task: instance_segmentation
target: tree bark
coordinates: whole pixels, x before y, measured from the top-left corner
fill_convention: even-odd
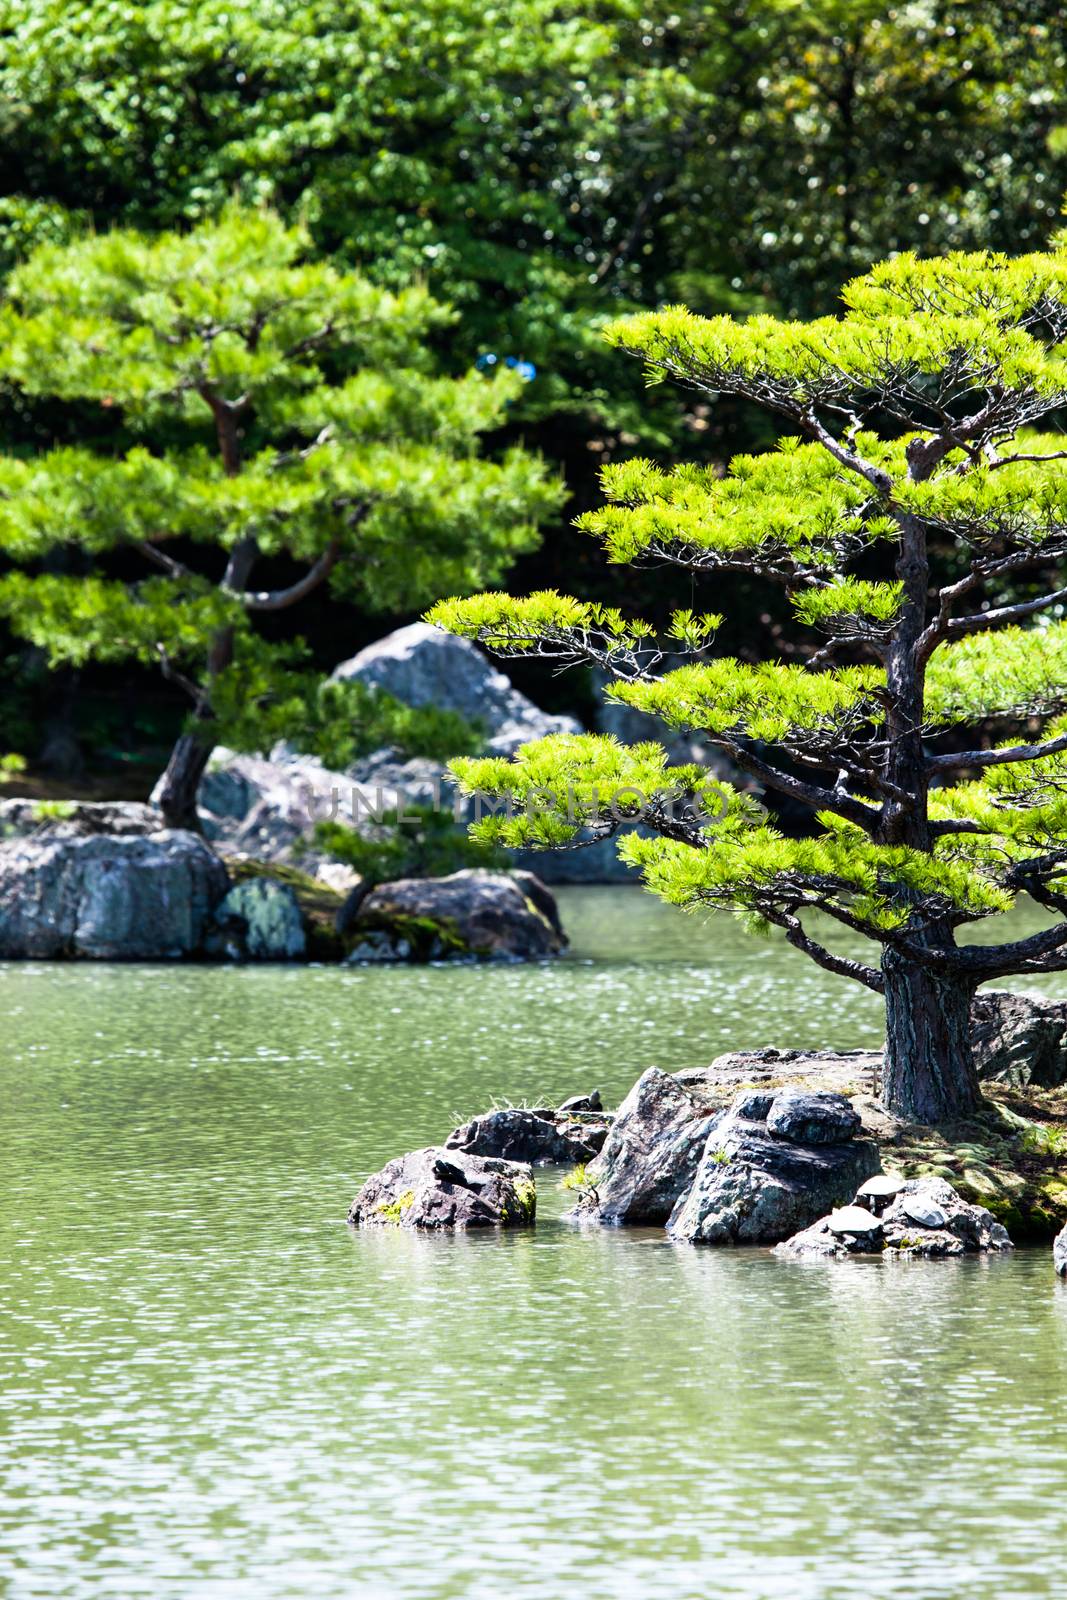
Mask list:
[[[971,1007],[976,983],[956,974],[936,973],[888,948],[882,962],[886,1007],[886,1045],[882,1098],[888,1109],[903,1119],[932,1124],[954,1120],[973,1112],[981,1098],[971,1044]]]
[[[195,734],[183,733],[176,741],[163,776],[159,804],[166,827],[196,832],[202,832],[197,806],[197,794],[200,782],[214,747],[213,741],[201,740]]]

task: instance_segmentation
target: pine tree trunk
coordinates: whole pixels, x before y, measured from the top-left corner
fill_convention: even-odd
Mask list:
[[[911,1121],[935,1123],[957,1119],[972,1112],[981,1100],[971,1043],[971,1005],[975,985],[905,960],[892,950],[886,950],[882,963],[886,1006],[886,1052],[883,1076],[883,1101],[894,1114]]]
[[[200,782],[212,752],[213,744],[184,732],[176,741],[163,776],[159,804],[167,827],[197,832],[202,830],[197,808],[197,794]]]

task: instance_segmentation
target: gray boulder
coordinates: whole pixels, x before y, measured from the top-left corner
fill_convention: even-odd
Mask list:
[[[840,1095],[804,1095],[809,1103],[801,1116],[794,1117],[796,1091],[789,1090],[771,1100],[764,1121],[759,1116],[767,1098],[746,1092],[712,1125],[693,1183],[676,1204],[666,1227],[671,1238],[699,1244],[774,1243],[787,1237],[855,1194],[857,1187],[880,1168],[878,1146],[872,1141],[854,1138],[855,1127],[841,1115]],[[799,1143],[795,1134],[806,1129],[820,1134],[817,1142]],[[834,1122],[843,1130],[837,1143],[828,1142],[825,1135]],[[790,1128],[786,1138],[772,1131],[772,1121]],[[819,1116],[819,1101],[825,1101],[825,1119]],[[779,1102],[786,1102],[779,1119]]]
[[[398,1157],[366,1181],[353,1203],[347,1220],[355,1226],[398,1226],[411,1229],[456,1230],[485,1227],[515,1228],[534,1224],[537,1198],[531,1167],[527,1164],[485,1158],[456,1150],[429,1147]]]
[[[870,1206],[870,1192],[861,1189],[851,1207],[829,1214],[777,1246],[779,1253],[796,1259],[829,1258],[889,1252],[911,1256],[945,1256],[1002,1251],[1013,1247],[1006,1229],[984,1208],[967,1203],[948,1182],[935,1176],[901,1181],[898,1189],[876,1216]],[[864,1212],[870,1213],[869,1225],[863,1225]]]
[[[105,960],[171,960],[199,952],[212,913],[229,888],[226,869],[200,836],[166,829],[150,833],[79,833],[58,829],[0,843],[0,957],[45,959],[75,957]]]
[[[306,937],[303,919],[293,888],[272,878],[261,877],[243,880],[231,888],[216,910],[215,922],[237,942],[234,953],[252,960],[287,961],[302,959],[306,951]]]
[[[358,925],[373,928],[377,922],[402,935],[407,927],[419,934],[436,931],[440,957],[463,956],[501,960],[531,960],[556,955],[567,943],[559,930],[558,914],[550,917],[547,905],[548,891],[539,885],[537,901],[525,891],[521,880],[504,873],[466,869],[438,879],[401,879],[376,887],[361,904]]]
[[[577,1219],[604,1223],[663,1224],[682,1196],[690,1187],[715,1117],[702,1097],[689,1091],[675,1079],[654,1066],[644,1073],[621,1104],[601,1152],[588,1167],[587,1186],[573,1215]]]
[[[516,688],[504,674],[494,667],[474,644],[423,623],[413,623],[377,640],[337,667],[332,676],[337,680],[356,679],[386,692],[411,707],[433,706],[452,711],[485,729],[488,754],[510,755],[526,742],[557,732],[579,732],[581,726],[571,717],[546,714]]]
[[[854,1137],[861,1127],[861,1118],[844,1094],[790,1090],[779,1094],[772,1099],[765,1114],[768,1133],[798,1144],[819,1145],[838,1144]],[[758,1117],[758,1111],[749,1109],[743,1115]],[[755,1105],[756,1097],[748,1097],[749,1106]]]
[[[972,1004],[972,1039],[979,1078],[1001,1082],[1020,1088],[1029,1087],[1055,1088],[1067,1083],[1067,1001],[992,990],[979,993]]]
[[[1053,1244],[1053,1259],[1056,1272],[1061,1276],[1067,1277],[1067,1226],[1065,1226],[1056,1237]]]
[[[477,1117],[453,1131],[445,1141],[445,1150],[458,1149],[471,1154],[531,1163],[535,1165],[588,1163],[603,1148],[612,1118],[603,1112],[568,1112],[549,1109],[503,1108]]]

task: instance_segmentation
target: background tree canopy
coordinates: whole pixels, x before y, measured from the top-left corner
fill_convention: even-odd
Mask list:
[[[756,0],[749,2],[513,0],[506,8],[468,0],[428,0],[416,7],[377,0],[159,0],[133,8],[111,0],[8,0],[0,24],[0,264],[11,265],[37,243],[115,224],[154,231],[211,219],[235,195],[305,221],[319,254],[390,289],[421,280],[459,316],[430,335],[440,372],[521,361],[527,381],[497,441],[538,445],[566,474],[572,502],[538,554],[524,558],[519,582],[577,586],[597,597],[668,611],[685,597],[662,580],[608,573],[565,531],[570,513],[596,505],[598,468],[641,449],[712,461],[773,443],[767,420],[743,403],[645,387],[640,373],[601,340],[603,322],[622,312],[682,300],[698,313],[762,311],[807,316],[830,310],[842,283],[872,260],[902,249],[1039,248],[1049,234],[1067,179],[1067,144],[1058,128],[1067,46],[1055,0],[930,0],[889,8],[870,0]],[[39,447],[98,426],[100,418],[9,397],[0,402],[8,439]],[[766,651],[777,623],[742,586],[733,599],[731,648]],[[356,642],[324,597],[318,637],[326,659]]]

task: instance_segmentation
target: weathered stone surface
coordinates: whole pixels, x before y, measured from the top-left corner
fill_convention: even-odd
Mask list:
[[[575,1215],[578,1219],[610,1223],[665,1223],[680,1196],[689,1189],[715,1117],[701,1098],[658,1069],[652,1067],[643,1074],[619,1108],[603,1148],[588,1170],[589,1189],[581,1196]]]
[[[430,1147],[404,1155],[390,1162],[364,1184],[349,1210],[348,1222],[358,1226],[394,1225],[411,1229],[456,1230],[485,1227],[515,1228],[534,1224],[537,1196],[530,1165],[486,1158],[456,1150]]]
[[[1053,1243],[1053,1259],[1056,1272],[1061,1276],[1067,1277],[1067,1225],[1057,1235]]]
[[[1067,1001],[993,990],[978,993],[972,1006],[972,1038],[979,1077],[1022,1087],[1030,1086],[1052,1088],[1067,1084]]]
[[[223,865],[199,835],[163,830],[148,834],[71,833],[58,829],[0,844],[0,956],[8,958],[44,958],[77,957],[106,960],[170,960],[198,952],[213,910],[227,892],[228,878]]]
[[[938,1178],[926,1177],[907,1181],[867,1232],[835,1226],[835,1216],[827,1216],[777,1246],[781,1254],[795,1258],[843,1257],[848,1255],[886,1252],[924,1256],[944,1256],[1005,1250],[1012,1247],[1007,1231],[985,1208],[967,1203],[947,1181]],[[856,1198],[857,1207],[863,1204],[863,1191]]]
[[[843,1094],[786,1089],[774,1098],[766,1113],[767,1129],[773,1135],[798,1144],[815,1145],[833,1145],[853,1138],[860,1129],[861,1118]],[[748,1110],[747,1115],[759,1115]]]
[[[379,886],[363,901],[359,921],[373,927],[376,918],[404,932],[404,923],[429,923],[442,931],[441,957],[466,954],[489,959],[534,959],[555,955],[566,942],[540,907],[549,891],[542,889],[537,905],[511,875],[468,869],[440,879],[402,879]]]
[[[776,1135],[770,1130],[780,1101],[796,1101],[796,1091],[786,1090],[772,1101],[765,1122],[739,1112],[760,1107],[745,1093],[712,1125],[694,1181],[675,1206],[666,1228],[672,1238],[698,1244],[776,1243],[854,1195],[858,1185],[879,1169],[878,1145],[855,1137],[855,1127],[843,1116],[839,1120],[843,1135],[837,1143],[825,1142],[826,1122],[812,1119],[809,1105],[808,1124],[790,1118],[787,1107],[782,1119],[792,1130],[809,1124],[819,1132],[822,1143],[802,1143]],[[824,1098],[835,1103],[839,1097],[830,1095]],[[821,1098],[805,1094],[806,1102]]]
[[[307,943],[303,919],[296,897],[291,887],[268,877],[245,879],[231,888],[216,910],[215,919],[220,928],[236,941],[235,953],[248,959],[277,961],[298,960],[305,956]]]
[[[278,746],[271,759],[241,754],[220,747],[214,752],[198,790],[198,807],[205,834],[225,853],[264,861],[298,865],[310,875],[331,863],[311,842],[316,822],[333,816],[343,821],[351,821],[353,780],[346,774],[331,771],[310,757],[299,757]]]
[[[590,1161],[604,1145],[612,1118],[603,1112],[570,1113],[547,1109],[505,1108],[486,1113],[457,1128],[445,1141],[445,1149],[460,1149],[472,1154],[528,1162],[536,1165],[553,1164],[573,1165]]]
[[[861,1050],[844,1052],[795,1050],[766,1047],[749,1051],[728,1052],[714,1059],[708,1066],[685,1069],[676,1075],[677,1081],[722,1107],[729,1106],[740,1091],[774,1095],[785,1087],[797,1092],[808,1090],[842,1093],[849,1096],[870,1092],[880,1071],[882,1058],[879,1052]]]
[[[106,835],[146,834],[161,831],[161,816],[153,806],[138,802],[46,801],[16,798],[0,800],[0,838],[44,834],[60,837],[79,837],[97,834]]]
[[[561,1104],[558,1109],[559,1113],[576,1112],[601,1112],[603,1108],[600,1092],[595,1089],[591,1094],[575,1096],[568,1099]]]
[[[859,1205],[854,1204],[834,1210],[826,1219],[827,1228],[832,1234],[840,1236],[861,1236],[865,1238],[882,1232],[882,1223],[874,1213]]]
[[[332,676],[339,680],[355,679],[381,689],[410,706],[432,706],[453,711],[486,730],[488,754],[510,755],[524,743],[557,731],[580,732],[579,724],[572,718],[547,714],[534,705],[470,642],[423,623],[413,623],[377,640],[337,667]]]

